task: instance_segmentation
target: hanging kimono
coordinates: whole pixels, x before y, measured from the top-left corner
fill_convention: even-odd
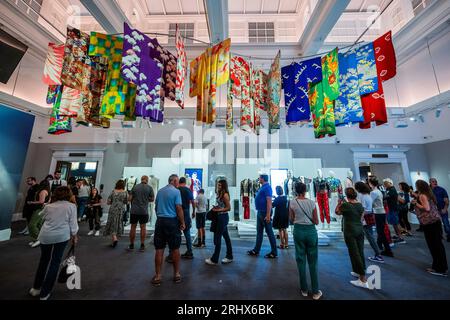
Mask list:
[[[57,45],[53,43],[49,43],[48,48],[47,56],[44,68],[43,81],[46,84],[50,86],[55,85],[60,85],[62,84],[61,80],[61,76],[63,64],[64,56],[64,52],[65,44]]]
[[[131,29],[125,22],[124,31],[124,45],[121,72],[124,79],[137,86],[137,93],[135,107],[135,115],[148,119],[153,122],[163,122],[163,112],[160,105],[161,97],[162,67],[160,63],[150,58],[149,38],[137,30]]]
[[[372,122],[376,122],[377,126],[387,123],[387,114],[386,105],[382,82],[380,80],[378,88],[378,91],[367,95],[361,96],[361,99],[364,112],[364,122],[360,123],[360,129],[369,129]]]
[[[279,119],[280,113],[280,107],[281,91],[282,83],[281,79],[280,58],[280,50],[271,66],[268,76],[267,80],[268,90],[267,101],[268,107],[269,129],[269,134],[273,134],[280,129],[280,123]]]
[[[49,104],[54,104],[56,100],[58,92],[61,90],[61,86],[55,85],[50,85],[48,88],[47,96],[46,99],[46,103]]]
[[[243,131],[252,132],[254,129],[254,114],[252,105],[250,101],[250,73],[251,75],[250,65],[244,58],[237,56],[232,56],[230,60],[230,70],[229,91],[228,97],[232,100],[228,100],[227,105],[233,107],[233,98],[241,101],[240,127]]]
[[[376,63],[379,79],[383,82],[395,77],[397,72],[396,59],[396,55],[392,40],[392,32],[390,31],[373,42],[375,53]]]
[[[176,85],[176,89],[175,94],[177,104],[184,110],[184,101],[185,81],[187,74],[187,57],[185,49],[185,45],[179,29],[177,23],[176,30],[176,38],[177,60]]]
[[[79,113],[81,113],[82,106],[82,102],[81,91],[68,87],[63,86],[61,96],[59,103],[59,115],[63,117],[77,117]]]
[[[378,81],[376,64],[373,43],[372,43],[359,47],[356,51],[356,57],[358,65],[358,69],[359,85],[360,95],[363,95],[375,92],[378,90]]]
[[[50,122],[48,132],[48,134],[58,135],[72,132],[71,117],[64,117],[59,115],[59,108],[62,95],[62,86],[56,86],[54,91],[55,95],[54,103],[50,117]]]
[[[136,90],[136,86],[129,83],[121,77],[121,71],[123,44],[123,39],[119,37],[95,32],[91,32],[89,51],[89,55],[102,57],[108,59],[108,66],[106,84],[102,101],[100,113],[100,117],[105,117],[109,119],[114,118],[115,115],[125,115],[125,120],[130,121],[135,120],[134,110],[135,106]]]
[[[66,87],[82,91],[83,87],[84,79],[86,73],[84,69],[90,65],[90,57],[88,56],[89,42],[90,40],[89,35],[77,29],[71,27],[67,27],[67,37],[65,45],[65,53],[62,68],[61,83]]]
[[[218,87],[228,82],[229,78],[229,55],[231,40],[227,39],[211,48],[208,48],[205,52],[190,63],[190,97],[197,97],[197,114],[196,118],[198,122],[210,124],[214,123],[216,116],[216,93]]]
[[[267,111],[267,97],[268,93],[267,86],[267,75],[262,70],[256,69],[251,68],[250,89],[250,97],[253,104],[255,133],[258,135],[260,134],[261,122],[261,111]]]
[[[289,125],[305,122],[309,122],[311,117],[308,95],[308,84],[322,81],[322,72],[321,57],[297,63],[293,63],[281,69],[286,109],[287,109],[286,122]]]
[[[83,111],[86,123],[96,126],[109,127],[109,120],[105,119],[101,119],[100,115],[100,111],[103,97],[106,85],[106,79],[108,68],[108,59],[103,57],[91,57],[91,72],[90,79],[88,87],[88,94],[84,96],[84,100],[88,100],[82,103],[83,107]]]
[[[332,136],[336,134],[335,120],[334,113],[333,102],[325,94],[323,87],[323,81],[318,83],[309,85],[309,102],[311,109],[315,138],[317,139],[325,137],[327,135]]]
[[[160,99],[161,97],[160,105],[160,109],[164,111],[165,98],[169,98],[172,102],[176,100],[176,93],[177,71],[177,58],[166,49],[162,47],[159,43],[157,39],[150,38],[150,44],[149,42],[150,52],[150,57],[160,64],[158,65],[163,68],[162,77]]]
[[[322,58],[322,73],[323,83],[324,97],[327,97],[330,101],[334,101],[338,98],[340,93],[339,78],[338,48],[337,48],[332,51]]]
[[[340,96],[336,101],[334,110],[336,127],[352,123],[364,122],[363,112],[359,90],[359,84],[357,68],[356,53],[351,53],[347,55],[339,54],[340,87]]]

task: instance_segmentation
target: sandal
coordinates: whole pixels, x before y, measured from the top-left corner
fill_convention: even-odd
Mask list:
[[[275,254],[271,253],[267,254],[264,256],[264,257],[268,259],[276,259],[277,257]]]
[[[258,253],[253,250],[251,250],[247,252],[248,255],[253,256],[258,256]]]
[[[181,283],[182,279],[180,275],[177,275],[176,277],[175,275],[173,279],[174,283]]]
[[[151,282],[153,286],[158,287],[161,285],[161,279],[157,279],[156,276],[154,276],[151,281]]]
[[[281,244],[277,247],[280,249],[285,249],[284,245]]]

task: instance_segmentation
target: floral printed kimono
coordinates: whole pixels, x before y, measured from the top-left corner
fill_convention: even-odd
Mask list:
[[[309,100],[311,108],[314,111],[312,116],[313,120],[315,136],[317,138],[322,138],[327,135],[332,136],[336,134],[335,118],[334,111],[334,102],[339,96],[339,74],[338,51],[337,48],[322,58],[322,74],[323,80],[319,83],[310,85],[309,92]]]
[[[308,96],[308,84],[322,81],[322,71],[321,58],[319,57],[313,59],[292,64],[282,68],[282,77],[285,99],[285,103],[287,111],[286,118],[286,123],[290,125],[305,122],[309,122],[311,118],[310,106]]]
[[[229,79],[229,67],[230,53],[229,55],[231,40],[227,39],[211,48],[208,48],[205,52],[190,63],[190,97],[197,97],[197,114],[196,118],[198,122],[209,124],[215,123],[216,115],[216,97],[217,87],[227,83]]]
[[[273,134],[280,129],[280,120],[279,122],[280,110],[281,91],[282,83],[281,78],[280,59],[281,52],[280,54],[280,50],[271,66],[268,76],[267,81],[268,90],[267,99],[267,109],[269,121],[269,134]]]
[[[181,108],[184,109],[184,99],[185,81],[187,73],[187,57],[185,49],[185,45],[179,29],[177,24],[176,31],[176,38],[177,60],[176,86],[175,96],[176,101]]]
[[[356,53],[351,53],[347,55],[339,54],[340,87],[340,97],[336,100],[334,109],[336,126],[340,126],[352,123],[364,122],[363,112],[359,90],[359,81],[357,69]]]
[[[48,85],[62,85],[61,79],[62,67],[64,58],[65,48],[65,44],[57,45],[53,43],[49,43],[47,56],[44,69],[43,82]]]
[[[71,117],[64,117],[59,115],[59,108],[60,102],[62,95],[62,86],[54,86],[49,88],[49,92],[51,92],[52,99],[54,102],[50,118],[50,123],[48,131],[48,134],[58,135],[72,132]]]
[[[62,84],[67,87],[78,90],[83,90],[84,82],[84,78],[86,74],[86,69],[90,64],[90,57],[88,56],[89,40],[90,42],[89,35],[69,26],[67,29],[67,37],[65,45],[65,49],[64,58],[62,66],[61,81]]]
[[[356,51],[356,57],[358,65],[359,88],[361,96],[378,91],[378,80],[374,49],[373,43],[371,43],[360,47]]]
[[[383,81],[386,81],[392,78],[396,75],[396,56],[394,47],[392,41],[392,36],[391,32],[388,32],[373,42],[375,54],[377,71],[378,73],[378,90],[371,94],[361,97],[364,111],[364,122],[360,124],[360,129],[367,129],[371,127],[371,123],[374,122],[379,126],[388,122],[387,115],[385,98],[384,96]]]
[[[151,58],[150,57],[150,38],[138,31],[131,28],[125,22],[124,29],[124,46],[121,71],[124,79],[130,83],[137,85],[137,92],[135,108],[135,115],[148,119],[154,122],[163,122],[163,111],[160,104],[161,100],[162,65]]]
[[[119,37],[104,34],[91,31],[89,51],[89,55],[102,57],[108,59],[108,67],[106,83],[100,111],[100,116],[110,119],[117,115],[125,115],[125,120],[135,120],[134,112],[136,95],[136,86],[129,83],[121,77],[121,71],[123,44],[123,39]]]
[[[176,93],[177,71],[177,58],[171,53],[166,49],[161,46],[156,38],[150,38],[150,57],[159,63],[158,66],[162,67],[163,73],[162,71],[161,91],[160,95],[161,99],[160,104],[160,108],[162,111],[164,110],[165,98],[169,98],[172,102],[176,100]],[[181,106],[181,105],[177,102]]]

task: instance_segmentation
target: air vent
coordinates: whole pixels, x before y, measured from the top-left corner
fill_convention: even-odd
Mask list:
[[[388,154],[372,154],[372,158],[389,158]]]
[[[86,157],[86,153],[69,153],[69,157]]]

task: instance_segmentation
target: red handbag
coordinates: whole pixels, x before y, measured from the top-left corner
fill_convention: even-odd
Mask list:
[[[371,214],[364,214],[364,219],[366,223],[366,225],[370,226],[374,226],[376,224],[375,220],[375,216],[372,212]]]

